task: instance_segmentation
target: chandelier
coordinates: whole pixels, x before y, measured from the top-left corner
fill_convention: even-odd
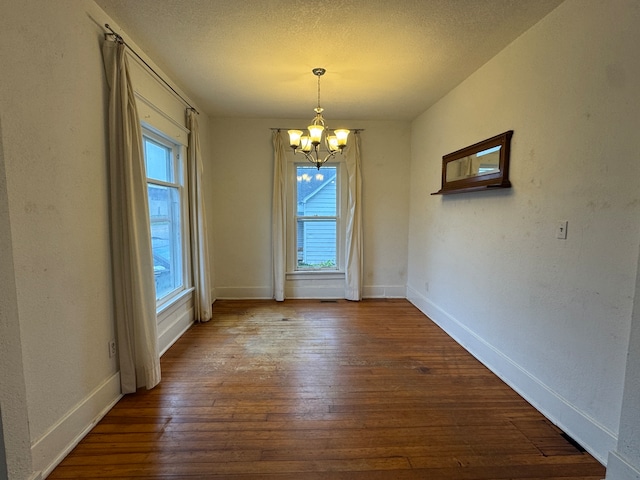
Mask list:
[[[307,133],[300,130],[288,130],[291,149],[292,147],[295,155],[299,150],[306,158],[310,162],[316,166],[319,171],[321,166],[338,153],[342,152],[347,143],[347,138],[350,132],[348,129],[339,129],[332,131],[325,127],[325,122],[322,116],[323,109],[320,105],[320,77],[327,71],[323,68],[313,68],[312,73],[317,76],[318,86],[318,105],[314,110],[316,113],[311,125],[307,126]],[[328,153],[323,159],[320,153],[320,146],[323,142]]]

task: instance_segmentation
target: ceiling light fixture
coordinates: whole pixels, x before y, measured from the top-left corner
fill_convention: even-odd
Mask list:
[[[318,77],[318,105],[314,110],[316,113],[311,125],[307,127],[308,131],[304,132],[300,130],[289,130],[290,145],[296,154],[299,148],[309,162],[316,166],[318,170],[325,163],[337,153],[341,153],[346,145],[348,136],[350,131],[346,129],[339,129],[332,131],[325,128],[325,122],[322,116],[323,109],[320,105],[320,77],[327,71],[323,68],[313,68],[312,73]],[[319,147],[323,140],[328,153],[323,159],[319,152]]]

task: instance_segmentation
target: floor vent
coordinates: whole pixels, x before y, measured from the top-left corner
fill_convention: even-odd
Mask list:
[[[337,300],[320,300],[320,303],[337,303]]]

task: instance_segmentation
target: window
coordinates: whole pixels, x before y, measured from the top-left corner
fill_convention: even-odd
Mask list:
[[[161,303],[185,289],[185,280],[186,250],[184,244],[184,197],[182,164],[180,156],[180,147],[163,137],[145,129],[143,135],[143,141],[150,214],[151,237],[157,302]]]
[[[340,165],[325,165],[319,170],[313,166],[295,164],[295,171],[295,249],[295,271],[339,270],[340,266],[339,255],[340,249],[340,207],[339,196],[341,191],[339,183]]]

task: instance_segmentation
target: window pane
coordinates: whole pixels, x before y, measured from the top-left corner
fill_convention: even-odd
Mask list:
[[[182,285],[182,253],[181,240],[179,190],[175,188],[148,184],[148,188],[151,228],[151,234],[156,290],[156,300],[161,298]]]
[[[320,171],[315,167],[297,166],[297,214],[300,216],[336,216],[336,183],[337,167],[333,166],[323,166]]]
[[[147,137],[144,137],[144,143],[146,170],[147,178],[168,182],[173,182],[172,155],[171,149]]]
[[[320,171],[314,166],[296,166],[296,210],[297,219],[296,238],[296,270],[337,269],[337,166],[324,165]]]
[[[297,239],[297,265],[298,269],[322,269],[320,268],[332,269],[336,269],[336,225],[338,223],[334,220],[310,220],[298,219],[297,230],[298,234]]]

